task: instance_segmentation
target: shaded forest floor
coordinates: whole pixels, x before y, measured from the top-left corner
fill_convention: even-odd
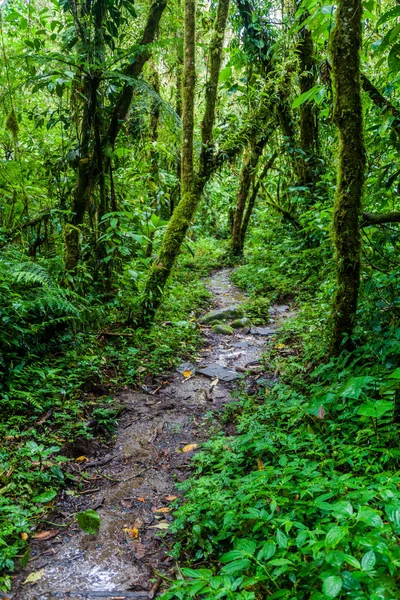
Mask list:
[[[123,389],[115,397],[121,413],[115,444],[107,447],[88,443],[74,446],[74,461],[67,467],[80,483],[79,489],[64,492],[33,543],[30,559],[25,569],[19,573],[14,583],[12,597],[26,600],[62,598],[154,598],[169,580],[179,577],[179,569],[175,561],[167,552],[172,539],[168,531],[172,519],[170,513],[179,495],[175,485],[186,479],[191,471],[190,462],[199,445],[221,427],[220,417],[234,390],[240,388],[248,392],[276,379],[273,372],[265,372],[259,361],[267,339],[274,335],[281,322],[292,315],[290,305],[273,305],[269,312],[269,322],[262,327],[254,327],[245,319],[229,336],[217,332],[226,320],[225,311],[233,310],[232,315],[240,317],[240,305],[249,298],[230,281],[230,270],[226,269],[213,274],[206,282],[212,296],[213,308],[222,311],[221,321],[201,325],[203,346],[190,363],[181,364],[175,371],[148,378],[140,389]],[[84,533],[71,519],[77,512],[95,508],[101,516],[100,532],[96,537]],[[21,585],[32,572],[37,574],[37,581]],[[233,425],[224,424],[225,434],[234,434]],[[167,544],[162,540],[166,533]]]

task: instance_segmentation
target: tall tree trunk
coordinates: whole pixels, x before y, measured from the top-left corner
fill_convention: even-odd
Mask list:
[[[267,141],[267,137],[263,136],[261,139],[251,145],[249,149],[245,154],[243,161],[240,177],[235,214],[233,223],[232,238],[232,251],[234,256],[239,256],[243,253],[242,236],[242,228],[247,199],[251,188],[251,184],[260,157]]]
[[[300,185],[309,187],[311,192],[315,191],[315,186],[317,179],[317,170],[316,151],[318,144],[318,133],[316,109],[315,104],[311,102],[304,102],[300,108],[300,146],[304,153],[304,157],[300,160]],[[311,31],[305,26],[304,22],[309,14],[305,11],[300,18],[303,25],[299,33],[299,38],[297,46],[300,73],[299,80],[301,94],[305,93],[313,88],[315,84],[315,65],[313,41]]]
[[[176,70],[176,90],[175,109],[177,114],[181,119],[182,113],[182,66],[183,62],[181,57],[178,55]],[[181,183],[180,179],[181,169],[181,150],[180,147],[177,151],[177,155],[176,172],[178,181],[175,189],[171,195],[170,202],[170,216],[172,216],[175,206],[179,203],[181,196]]]
[[[267,161],[258,177],[257,182],[253,186],[250,196],[248,200],[245,212],[243,218],[241,227],[240,240],[240,254],[243,254],[244,245],[247,231],[250,220],[256,201],[263,179],[265,178],[268,172],[272,167],[277,157],[277,152],[274,152],[271,157]]]
[[[158,260],[153,266],[147,281],[142,302],[137,319],[142,324],[150,324],[161,302],[163,291],[187,231],[191,223],[207,179],[212,155],[212,136],[215,114],[219,75],[221,65],[224,36],[229,8],[229,0],[219,0],[215,25],[210,45],[209,62],[209,76],[206,85],[206,104],[201,129],[203,142],[200,157],[198,174],[194,170],[194,157],[193,146],[194,124],[195,60],[195,0],[185,0],[184,68],[183,74],[182,121],[183,136],[182,148],[181,191],[182,197],[171,218],[165,232]]]
[[[338,355],[343,348],[351,348],[351,338],[355,323],[360,282],[361,242],[359,223],[364,180],[365,160],[365,152],[363,136],[363,123],[360,87],[360,60],[359,53],[362,39],[361,26],[361,4],[359,0],[339,0],[336,25],[333,33],[331,50],[332,56],[333,79],[335,88],[334,118],[339,134],[339,159],[333,224],[337,266],[337,288],[333,311],[333,325],[331,351],[332,355]]]
[[[86,76],[84,87],[84,96],[88,99],[84,106],[84,111],[81,128],[82,136],[80,147],[81,152],[78,170],[78,181],[74,192],[72,209],[74,214],[72,221],[74,228],[69,230],[69,235],[64,238],[73,244],[73,248],[67,254],[71,257],[68,263],[71,271],[75,270],[77,265],[73,261],[73,257],[78,258],[81,252],[75,250],[80,247],[79,230],[84,221],[85,214],[87,210],[91,192],[95,184],[99,183],[103,204],[106,199],[106,190],[101,188],[104,183],[105,174],[109,172],[111,160],[105,150],[112,150],[122,126],[128,114],[133,95],[134,87],[130,82],[125,83],[116,100],[107,131],[98,139],[98,143],[93,139],[94,135],[93,127],[94,123],[96,103],[90,100],[95,99],[98,91],[99,74],[103,63],[99,54],[99,49],[103,50],[104,44],[102,27],[105,15],[105,4],[99,2],[96,6],[95,22],[96,28],[96,59],[95,72]],[[133,60],[125,70],[125,75],[133,79],[138,78],[150,56],[150,46],[155,38],[161,18],[166,6],[167,0],[154,0],[151,5],[143,33],[138,44],[140,49]],[[70,0],[70,8],[73,15],[77,32],[81,39],[82,44],[89,44],[87,37],[78,15],[75,0]],[[91,144],[101,150],[101,160],[99,165],[99,152],[90,153]]]

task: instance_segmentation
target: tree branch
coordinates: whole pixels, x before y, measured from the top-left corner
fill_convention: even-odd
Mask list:
[[[364,228],[372,225],[376,225],[390,223],[396,223],[400,222],[400,212],[393,212],[378,214],[380,213],[367,213],[362,213],[360,227]]]
[[[150,45],[154,41],[161,18],[167,4],[167,0],[154,0],[151,6],[145,27],[141,39],[139,43],[140,49],[136,55],[134,60],[125,70],[124,74],[129,77],[134,78],[138,78],[142,71],[145,64],[150,57]],[[126,118],[129,110],[133,95],[134,89],[131,84],[126,82],[118,97],[112,114],[110,124],[104,142],[103,146],[108,145],[113,147],[122,125]]]
[[[361,81],[363,90],[368,94],[376,106],[380,108],[384,112],[388,113],[394,117],[394,119],[391,125],[392,128],[396,133],[400,138],[400,110],[392,104],[389,100],[384,97],[381,93],[367,77],[367,76],[361,73]]]

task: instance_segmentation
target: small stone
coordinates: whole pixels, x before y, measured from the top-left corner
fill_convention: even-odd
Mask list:
[[[253,335],[265,336],[272,335],[276,333],[276,330],[272,328],[268,327],[263,328],[259,327],[253,327],[255,328],[251,328],[250,333]]]
[[[193,373],[195,372],[196,368],[193,364],[189,362],[187,362],[180,364],[176,369],[177,373],[183,374],[185,372],[190,371]]]
[[[275,308],[278,313],[281,314],[290,310],[290,307],[287,305],[279,305],[281,306],[276,306]]]
[[[239,305],[233,305],[223,308],[214,310],[204,315],[199,320],[200,323],[205,324],[211,323],[215,321],[225,320],[236,319],[242,318],[244,313],[243,308]]]
[[[227,335],[231,335],[234,333],[234,329],[230,326],[226,324],[215,324],[217,325],[213,325],[212,330],[213,333]]]
[[[249,319],[245,317],[242,317],[244,318],[234,320],[230,325],[235,329],[243,328],[245,327],[249,327],[251,324]]]

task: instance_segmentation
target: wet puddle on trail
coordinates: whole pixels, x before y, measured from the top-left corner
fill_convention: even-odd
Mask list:
[[[293,315],[290,306],[273,306],[270,311],[270,322],[261,327],[244,326],[227,335],[213,331],[213,321],[201,324],[205,345],[192,363],[183,363],[175,372],[159,377],[141,390],[123,390],[116,396],[123,409],[115,445],[106,453],[91,458],[88,463],[72,463],[72,474],[85,473],[85,484],[80,492],[64,492],[51,517],[53,524],[46,526],[56,534],[46,541],[33,541],[30,561],[25,569],[16,576],[13,592],[5,596],[14,600],[92,599],[155,598],[162,590],[163,581],[159,572],[172,579],[176,576],[174,560],[168,556],[163,537],[171,522],[170,508],[178,493],[174,484],[189,477],[191,460],[198,444],[206,440],[210,422],[205,415],[211,411],[219,411],[231,399],[231,392],[241,378],[246,377],[246,385],[257,385],[257,381],[274,378],[271,374],[264,374],[258,363],[269,335],[273,335],[283,320]],[[213,295],[213,308],[219,312],[230,308],[234,312],[248,297],[229,281],[231,270],[225,268],[211,276],[206,283]],[[89,508],[96,509],[102,518],[98,536],[85,535],[76,524],[69,525],[75,513]],[[39,575],[37,583],[22,584],[26,577],[33,572]]]

